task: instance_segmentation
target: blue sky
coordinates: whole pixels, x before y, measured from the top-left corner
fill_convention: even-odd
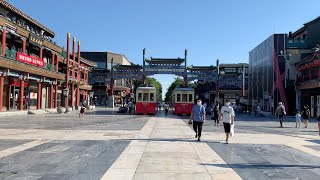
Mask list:
[[[305,23],[320,15],[318,8],[320,4],[320,0],[310,0],[302,2],[298,0],[270,0],[266,1],[246,0],[226,0],[222,1],[212,0],[113,0],[93,0],[89,1],[81,0],[57,0],[53,1],[35,0],[29,1],[9,0],[7,1],[51,29],[57,34],[55,40],[60,46],[66,46],[66,33],[69,32],[80,41],[82,51],[110,51],[125,54],[133,63],[142,64],[142,49],[146,48],[147,56],[158,57],[184,57],[184,48],[188,48],[188,65],[214,65],[216,59],[220,58],[220,63],[229,63],[248,62],[248,52],[273,33],[286,33],[297,30]],[[164,91],[172,81],[174,76],[170,75],[160,75],[156,77],[163,83]]]

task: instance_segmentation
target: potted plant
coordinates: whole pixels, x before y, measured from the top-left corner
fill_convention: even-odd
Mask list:
[[[65,113],[69,113],[73,111],[73,108],[69,106],[68,108],[67,106]]]
[[[57,113],[60,114],[65,112],[66,110],[66,108],[59,106],[57,109]]]

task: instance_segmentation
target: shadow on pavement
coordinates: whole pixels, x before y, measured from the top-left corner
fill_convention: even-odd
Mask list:
[[[320,166],[318,165],[297,165],[279,164],[271,164],[267,162],[263,163],[243,163],[225,164],[210,164],[202,163],[199,165],[212,166],[213,166],[225,168],[240,168],[247,169],[251,168],[256,169],[272,169],[276,168],[280,169],[289,168],[309,169],[316,169],[320,168]]]
[[[196,138],[193,140],[189,138],[185,138],[173,139],[167,138],[169,139],[161,138],[151,138],[149,139],[122,139],[120,140],[129,141],[146,141],[163,142],[198,142]],[[202,140],[199,142],[205,143],[219,143],[220,145],[220,141],[214,141],[206,140]]]

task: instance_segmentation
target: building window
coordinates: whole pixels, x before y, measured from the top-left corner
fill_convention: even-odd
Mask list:
[[[142,101],[142,93],[138,93],[138,101]]]

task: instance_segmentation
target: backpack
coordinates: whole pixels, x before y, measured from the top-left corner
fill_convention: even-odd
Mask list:
[[[280,115],[284,115],[284,109],[281,105],[280,108],[278,110],[278,114]]]

